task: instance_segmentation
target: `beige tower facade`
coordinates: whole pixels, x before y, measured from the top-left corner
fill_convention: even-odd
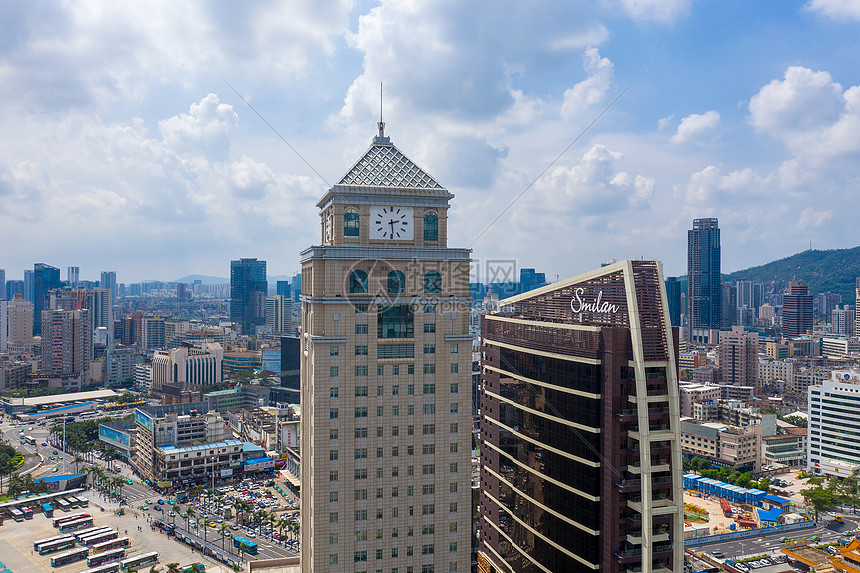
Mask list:
[[[301,475],[302,501],[302,571],[413,573],[470,571],[471,337],[469,333],[469,250],[447,248],[447,213],[451,194],[398,150],[384,134],[382,123],[367,153],[319,200],[321,243],[302,252]]]

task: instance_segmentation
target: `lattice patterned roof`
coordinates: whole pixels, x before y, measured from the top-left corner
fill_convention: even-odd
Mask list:
[[[441,185],[428,174],[416,165],[393,145],[379,143],[379,138],[375,138],[374,143],[337,184],[347,186],[388,187],[434,189],[442,189]]]

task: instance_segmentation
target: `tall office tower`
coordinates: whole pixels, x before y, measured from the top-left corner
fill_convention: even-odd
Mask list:
[[[302,450],[302,568],[303,572],[366,568],[386,571],[469,571],[470,564],[471,494],[470,480],[471,420],[470,400],[471,338],[469,331],[469,249],[447,248],[447,215],[452,194],[398,150],[380,125],[367,153],[319,200],[321,243],[302,252],[302,355],[301,360]]]
[[[843,478],[849,475],[860,463],[860,451],[857,447],[856,437],[852,432],[856,420],[860,418],[860,406],[857,399],[860,388],[860,377],[856,371],[846,370],[833,370],[830,374],[830,379],[808,387],[807,391],[809,423],[809,432],[807,440],[807,471]]]
[[[16,295],[20,294],[23,299],[25,296],[25,292],[24,281],[20,280],[10,280],[6,282],[6,296],[7,300],[12,300],[16,298]]]
[[[26,352],[31,345],[33,338],[32,334],[34,316],[32,303],[23,299],[22,295],[18,294],[17,297],[9,301],[7,313],[8,336],[7,341],[7,348],[13,352]]]
[[[667,277],[665,283],[666,290],[669,309],[669,315],[672,327],[681,327],[681,280],[677,277]]]
[[[139,345],[144,348],[151,349],[160,349],[166,347],[166,324],[164,319],[160,317],[145,317],[141,319],[141,338]]]
[[[276,295],[266,298],[265,316],[266,326],[272,333],[279,334],[286,334],[292,332],[292,299],[280,295]]]
[[[842,308],[836,307],[831,313],[831,330],[833,333],[841,336],[850,337],[854,336],[855,330],[855,310],[851,306],[846,304]]]
[[[111,297],[111,305],[115,304],[116,298],[118,293],[116,279],[116,272],[112,271],[102,271],[101,273],[99,285],[102,288],[106,288],[110,289]]]
[[[789,281],[788,290],[783,296],[782,319],[782,333],[784,337],[793,337],[806,334],[812,329],[813,319],[813,297],[808,292],[807,285],[802,281]]]
[[[545,273],[537,273],[534,268],[524,268],[520,270],[519,289],[520,293],[529,291],[546,285]]]
[[[48,293],[52,290],[61,288],[60,273],[58,268],[42,263],[35,263],[32,275],[32,281],[33,294],[31,302],[33,303],[34,309],[33,336],[41,335],[41,312],[48,307],[46,302]]]
[[[93,337],[89,311],[85,309],[79,310],[68,310],[61,308],[43,310],[41,316],[41,372],[48,377],[80,377],[83,385],[83,379],[87,375],[93,349],[92,341]]]
[[[79,266],[67,266],[67,280],[68,286],[74,287],[79,281]]]
[[[478,571],[485,573],[565,573],[683,571],[683,510],[676,333],[670,323],[660,262],[627,260],[499,302],[500,312],[482,316],[481,337],[482,359],[480,513]]]
[[[0,299],[0,353],[7,353],[8,328],[8,302],[4,299]]]
[[[856,325],[860,325],[860,286],[855,288],[855,311],[854,324]],[[855,326],[855,331],[856,333],[859,327]],[[860,278],[858,278],[856,282],[860,283]]]
[[[249,335],[255,334],[257,325],[265,325],[265,301],[267,294],[267,284],[266,261],[259,261],[255,258],[245,258],[238,260],[232,260],[230,266],[230,321],[240,324],[242,334]]]
[[[302,282],[302,273],[298,273],[292,276],[292,280],[290,284],[294,303],[299,303],[302,290],[301,288]]]
[[[87,302],[86,307],[90,310],[94,329],[101,327],[106,327],[113,338],[114,324],[112,313],[111,292],[109,288],[98,287],[87,291]]]
[[[294,336],[280,336],[281,366],[280,378],[281,380],[281,388],[284,389],[285,398],[288,403],[301,404],[301,377],[300,373],[301,363],[301,339]]]
[[[11,296],[7,296],[6,288],[5,269],[0,269],[0,299],[11,299]]]
[[[728,330],[738,323],[737,286],[729,283],[723,283],[721,286],[721,317],[720,328],[723,330]]]
[[[24,285],[24,289],[23,291],[25,300],[32,302],[34,301],[34,271],[24,269],[24,277],[23,281]]]
[[[276,282],[276,294],[288,298],[292,301],[292,296],[290,286],[290,282],[280,280]]]
[[[830,318],[832,311],[838,307],[838,305],[842,303],[842,296],[838,294],[830,292],[824,292],[818,294],[817,298],[818,316],[824,318]]]
[[[708,218],[693,220],[693,229],[688,231],[688,279],[687,300],[688,320],[692,339],[704,342],[717,342],[709,339],[711,330],[720,328],[721,321],[721,277],[720,232],[717,218]]]
[[[719,337],[719,376],[722,384],[730,385],[758,387],[758,334],[754,332],[747,332],[742,326],[734,326],[731,331],[721,331]]]

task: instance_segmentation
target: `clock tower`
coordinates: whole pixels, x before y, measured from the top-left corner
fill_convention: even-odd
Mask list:
[[[302,502],[302,571],[468,571],[470,566],[471,493],[471,336],[469,332],[469,250],[447,247],[447,212],[453,195],[393,145],[381,122],[369,149],[320,200],[321,243],[302,252],[301,474]]]

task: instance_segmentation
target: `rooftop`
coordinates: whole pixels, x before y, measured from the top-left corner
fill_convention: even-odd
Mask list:
[[[63,481],[85,476],[87,474],[69,474],[67,475],[48,476],[42,478],[34,479],[33,482],[56,482]]]
[[[182,453],[205,450],[223,447],[230,447],[240,445],[244,446],[243,442],[236,440],[226,440],[226,441],[204,444],[191,446],[179,447],[169,445],[156,448],[165,453]]]
[[[440,184],[408,158],[391,143],[389,138],[384,136],[380,129],[380,136],[374,138],[373,143],[367,151],[339,181],[337,186],[382,187],[390,187],[420,189],[443,189]]]
[[[95,390],[97,391],[81,392],[44,396],[20,398],[4,398],[3,402],[10,406],[42,406],[47,404],[86,401],[101,399],[117,396],[118,394],[112,390]]]

